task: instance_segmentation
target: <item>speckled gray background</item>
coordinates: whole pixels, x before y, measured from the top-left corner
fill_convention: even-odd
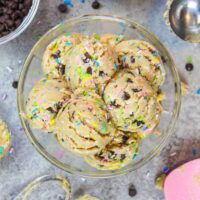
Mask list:
[[[27,183],[39,176],[46,174],[62,174],[68,176],[72,183],[74,198],[84,193],[94,194],[104,200],[127,200],[131,199],[140,200],[164,200],[163,193],[155,189],[154,182],[156,175],[160,173],[165,165],[171,168],[184,161],[193,159],[199,157],[200,147],[200,95],[194,94],[200,85],[200,46],[187,43],[182,41],[169,31],[165,24],[163,17],[166,2],[163,0],[101,0],[102,7],[98,10],[93,10],[90,5],[92,0],[86,0],[85,4],[80,4],[78,0],[74,0],[76,6],[66,14],[58,13],[57,6],[62,0],[41,0],[41,4],[37,16],[29,28],[18,38],[4,45],[0,46],[0,116],[9,123],[12,133],[12,144],[14,148],[14,152],[0,161],[0,200],[9,200],[14,198]],[[157,35],[171,53],[178,68],[183,77],[189,82],[189,95],[183,98],[179,123],[175,134],[171,139],[169,143],[159,156],[140,169],[125,176],[107,180],[87,179],[83,179],[67,174],[53,166],[37,153],[28,140],[21,127],[17,112],[16,103],[16,90],[11,87],[13,80],[18,80],[19,75],[24,60],[31,48],[38,39],[38,37],[46,32],[49,28],[54,26],[62,20],[85,13],[114,14],[134,19],[145,26],[151,31]],[[185,70],[185,64],[187,56],[192,56],[195,69],[190,73]],[[133,198],[129,197],[128,192],[128,187],[131,182],[137,187],[137,195]],[[197,149],[197,155],[192,155],[192,149]],[[1,99],[3,95],[8,95],[5,100]],[[51,199],[56,199],[56,192]],[[44,199],[40,197],[36,199]]]

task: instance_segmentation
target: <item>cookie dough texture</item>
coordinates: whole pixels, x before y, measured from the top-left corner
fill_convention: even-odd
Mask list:
[[[0,159],[5,156],[8,151],[10,147],[11,141],[11,137],[9,129],[7,125],[4,121],[0,120]]]
[[[66,34],[61,36],[57,38],[52,42],[48,45],[45,51],[42,62],[43,70],[44,73],[49,75],[49,77],[58,78],[62,77],[65,73],[66,62],[67,62],[69,54],[73,47],[80,43],[85,37],[84,35],[78,33],[74,33],[72,34]]]
[[[109,111],[115,124],[120,130],[134,132],[141,132],[143,136],[151,133],[157,125],[159,121],[160,114],[161,108],[159,102],[157,101],[156,94],[147,80],[141,76],[136,76],[130,71],[123,70],[116,75],[106,87],[104,93],[104,99],[107,105]]]
[[[96,94],[92,90],[86,91],[88,90],[81,90],[75,91],[75,95],[72,97],[68,103],[66,103],[59,113],[56,120],[57,133],[57,137],[59,142],[63,147],[76,153],[82,155],[94,154],[98,152],[108,144],[113,138],[115,134],[115,129],[108,114],[104,103],[100,96]]]
[[[162,85],[164,81],[165,74],[162,60],[158,52],[155,48],[154,46],[147,42],[138,40],[127,40],[120,43],[116,46],[116,51],[118,54],[120,58],[121,64],[124,68],[128,68],[136,75],[140,75],[144,77],[150,82],[154,89],[158,89],[158,87]]]
[[[43,78],[37,82],[31,91],[28,98],[27,103],[26,110],[28,118],[32,126],[36,128],[40,129],[45,132],[51,132],[54,130],[55,124],[55,118],[62,105],[69,100],[71,93],[72,92],[68,89],[67,84],[64,80],[60,79],[53,79]]]
[[[105,170],[111,170],[118,169],[125,166],[126,165],[136,158],[138,153],[139,143],[140,140],[137,134],[138,133],[130,133],[119,131],[116,137],[103,149],[101,151],[94,155],[90,155],[86,157],[85,158],[86,162],[92,166],[98,169]]]
[[[106,45],[102,43],[98,40],[94,38],[89,39],[84,41],[76,46],[71,52],[69,56],[68,61],[65,72],[65,77],[68,82],[70,86],[73,90],[80,87],[84,87],[92,89],[96,89],[101,91],[104,86],[111,78],[114,74],[119,68],[118,62],[117,55],[114,49],[110,46]]]

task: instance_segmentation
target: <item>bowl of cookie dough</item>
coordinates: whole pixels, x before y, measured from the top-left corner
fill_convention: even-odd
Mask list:
[[[32,0],[16,1],[12,1],[6,0],[0,2],[0,10],[1,14],[0,19],[0,45],[12,40],[19,36],[22,32],[24,32],[29,25],[30,25],[36,14],[39,7],[40,0]]]
[[[180,82],[178,74],[170,54],[157,37],[135,21],[120,17],[105,15],[87,15],[71,19],[64,21],[46,33],[34,46],[28,56],[21,72],[18,88],[18,107],[21,123],[29,140],[41,155],[57,167],[69,173],[79,176],[101,178],[107,178],[125,174],[139,168],[159,154],[174,131],[178,119],[181,102]]]

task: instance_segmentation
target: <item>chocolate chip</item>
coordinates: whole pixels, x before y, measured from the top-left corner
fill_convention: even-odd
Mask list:
[[[48,111],[52,113],[56,113],[55,112],[52,107],[48,107],[50,108],[47,108],[47,112]]]
[[[58,10],[62,13],[66,13],[68,9],[66,5],[65,4],[61,4],[58,6]]]
[[[99,76],[103,77],[106,76],[106,72],[105,74],[104,71],[99,71]]]
[[[139,120],[135,120],[132,122],[137,124],[137,126],[139,126],[146,124],[144,122],[144,121]]]
[[[166,60],[164,56],[161,56],[162,62],[165,63],[166,63]]]
[[[127,100],[131,98],[130,97],[129,93],[128,93],[124,91],[122,98],[123,100]]]
[[[61,102],[57,102],[59,103],[54,104],[54,106],[57,112],[58,111],[62,108],[63,103]]]
[[[121,154],[120,159],[122,162],[126,157],[126,155],[125,154]]]
[[[132,118],[134,116],[134,112],[133,111],[130,115]]]
[[[55,59],[60,57],[60,55],[61,51],[59,50],[58,50],[54,53],[50,55],[54,58],[55,58]]]
[[[142,89],[133,88],[132,91],[135,93],[142,91]]]
[[[91,75],[92,75],[92,68],[90,67],[87,68],[87,73]]]
[[[85,58],[83,60],[84,63],[89,63],[89,62],[92,58],[88,52],[87,52],[84,54]]]
[[[185,67],[187,71],[192,71],[194,67],[192,63],[186,63]]]
[[[128,78],[127,81],[129,83],[133,83],[132,79]]]
[[[135,63],[135,59],[134,56],[131,56],[130,58],[130,62],[133,63]]]
[[[92,8],[95,9],[99,9],[100,7],[100,3],[96,0],[92,3]]]
[[[116,105],[116,100],[112,100],[114,101],[110,101],[110,106],[112,106],[118,108],[121,106],[117,104]]]
[[[132,197],[136,196],[137,192],[135,187],[132,183],[129,187],[128,192],[129,196]]]
[[[58,69],[59,73],[62,75],[66,74],[65,73],[65,65],[64,65],[60,63]]]
[[[13,88],[17,89],[18,87],[18,81],[13,81],[12,86]]]
[[[129,138],[129,136],[125,135],[123,135],[122,140],[123,144],[127,144],[126,143]]]

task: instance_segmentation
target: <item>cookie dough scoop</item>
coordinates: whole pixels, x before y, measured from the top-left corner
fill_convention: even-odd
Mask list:
[[[43,78],[37,82],[31,91],[28,98],[26,106],[26,110],[27,116],[29,121],[32,126],[45,132],[53,132],[55,125],[55,118],[57,114],[63,105],[65,103],[69,100],[71,93],[65,81],[61,79],[53,79]]]
[[[58,140],[61,145],[65,148],[71,151],[80,155],[87,155],[94,154],[98,152],[106,146],[113,138],[116,131],[106,110],[105,104],[99,95],[95,94],[95,92],[90,90],[87,93],[86,89],[81,91],[75,92],[76,94],[71,99],[68,103],[66,103],[59,113],[56,119],[57,135]]]
[[[157,102],[156,94],[152,88],[149,82],[143,77],[139,75],[136,75],[130,71],[122,71],[118,73],[106,87],[103,95],[109,111],[112,117],[115,124],[120,130],[125,131],[136,132],[140,132],[143,137],[149,135],[155,128],[159,122],[160,115],[161,111],[161,107],[158,101]]]

